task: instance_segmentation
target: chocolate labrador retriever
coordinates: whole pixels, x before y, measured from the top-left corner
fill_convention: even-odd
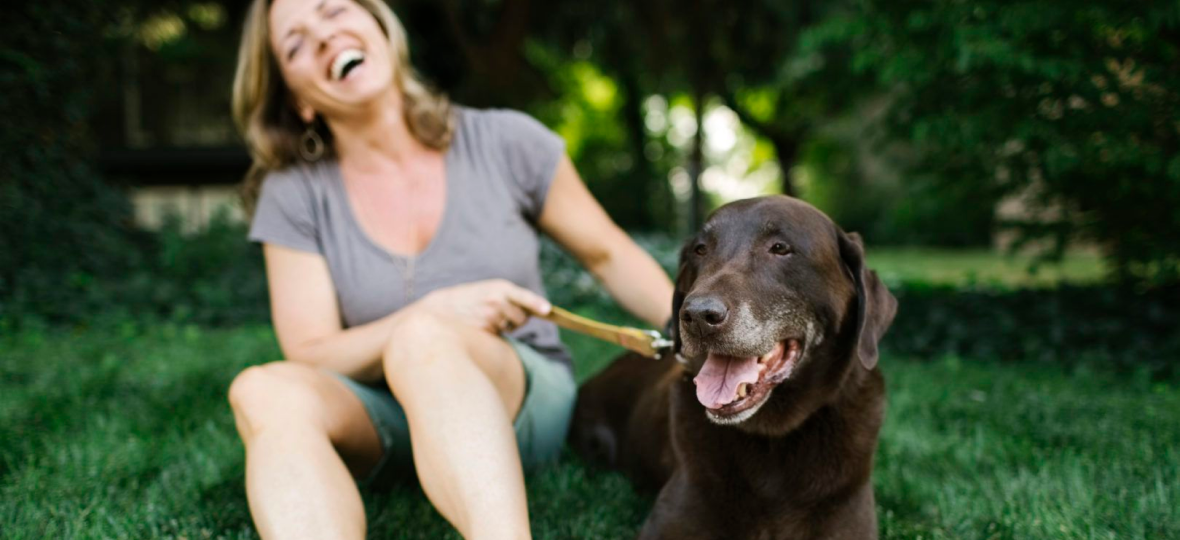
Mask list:
[[[583,456],[623,470],[643,484],[660,488],[655,505],[640,534],[640,539],[870,539],[878,537],[871,477],[873,457],[885,407],[884,380],[877,366],[879,340],[893,320],[897,302],[866,265],[860,236],[843,232],[825,215],[806,203],[782,195],[738,201],[720,208],[682,249],[674,301],[676,353],[656,362],[633,354],[620,358],[581,388],[570,441]]]

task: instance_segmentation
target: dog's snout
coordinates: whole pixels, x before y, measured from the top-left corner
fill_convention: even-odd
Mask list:
[[[682,321],[696,327],[699,332],[706,333],[715,330],[724,324],[728,316],[728,309],[720,299],[711,296],[692,298],[687,301],[682,309],[681,316]]]

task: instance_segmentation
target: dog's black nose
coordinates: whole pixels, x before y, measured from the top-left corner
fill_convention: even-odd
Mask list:
[[[683,322],[693,325],[702,333],[707,333],[717,329],[726,321],[728,310],[724,303],[716,297],[699,297],[686,300],[681,312],[681,318]]]

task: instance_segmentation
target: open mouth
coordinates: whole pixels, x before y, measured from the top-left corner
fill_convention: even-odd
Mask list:
[[[351,48],[340,52],[333,61],[330,67],[329,74],[329,78],[334,81],[341,81],[347,78],[350,73],[365,62],[365,57],[364,52],[358,49]]]
[[[710,352],[698,375],[694,379],[698,400],[705,407],[710,419],[717,423],[730,424],[741,422],[753,415],[769,397],[775,387],[790,377],[802,357],[803,343],[798,338],[777,342],[772,350],[760,356],[740,357]]]

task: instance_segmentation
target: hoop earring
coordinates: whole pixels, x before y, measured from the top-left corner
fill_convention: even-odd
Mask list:
[[[299,148],[300,155],[307,161],[312,162],[319,160],[324,154],[325,146],[321,137],[311,124],[308,126],[301,138]]]

